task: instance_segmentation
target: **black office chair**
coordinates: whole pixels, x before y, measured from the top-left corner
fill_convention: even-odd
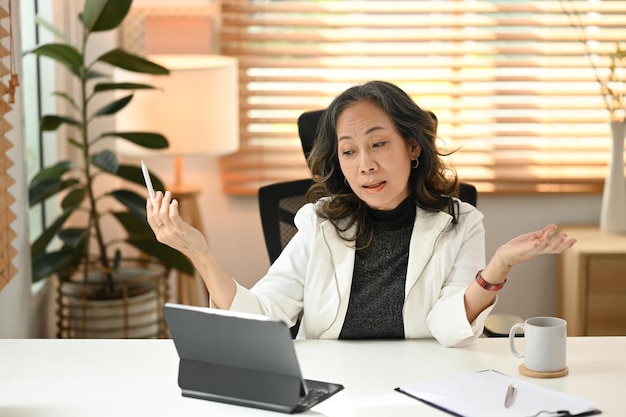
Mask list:
[[[296,212],[306,203],[305,196],[308,190],[313,183],[312,179],[302,179],[293,181],[283,182],[268,185],[260,188],[258,194],[258,199],[263,232],[268,253],[271,264],[275,261],[297,230],[294,223],[294,217]]]

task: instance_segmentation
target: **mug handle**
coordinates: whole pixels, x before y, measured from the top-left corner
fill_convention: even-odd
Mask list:
[[[522,330],[525,330],[524,325],[524,323],[515,323],[511,328],[509,334],[509,341],[510,349],[512,353],[515,357],[522,358],[524,357],[524,354],[519,352],[515,347],[516,331],[518,328]]]

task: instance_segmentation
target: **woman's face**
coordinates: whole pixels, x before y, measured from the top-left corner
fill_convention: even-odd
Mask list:
[[[379,210],[393,210],[409,195],[409,177],[411,169],[411,161],[419,156],[421,149],[417,143],[412,144],[404,140],[397,131],[391,119],[383,109],[370,102],[364,101],[355,103],[342,110],[338,117],[336,129],[338,138],[338,157],[342,171],[354,193],[370,207]]]

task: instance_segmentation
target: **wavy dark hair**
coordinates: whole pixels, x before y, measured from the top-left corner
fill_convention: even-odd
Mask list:
[[[372,231],[367,220],[366,204],[355,195],[351,188],[347,185],[339,164],[336,125],[339,114],[346,108],[358,102],[367,101],[379,106],[389,115],[402,138],[407,142],[416,141],[421,147],[418,167],[411,170],[409,181],[409,192],[411,197],[420,208],[430,211],[445,211],[451,214],[455,225],[458,219],[458,204],[450,197],[458,194],[458,179],[456,173],[444,164],[441,157],[449,154],[441,153],[437,148],[435,142],[437,134],[437,119],[433,113],[421,108],[398,86],[385,81],[371,81],[361,85],[351,87],[336,97],[322,115],[317,130],[315,139],[307,162],[315,182],[309,191],[307,196],[309,201],[317,201],[323,197],[332,197],[324,200],[318,207],[318,215],[331,221],[342,238],[348,241],[355,241],[366,236],[367,247],[372,237]],[[346,236],[345,231],[356,224],[357,228],[354,235]]]

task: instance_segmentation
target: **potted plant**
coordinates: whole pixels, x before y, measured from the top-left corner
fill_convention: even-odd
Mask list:
[[[53,197],[60,197],[60,213],[31,245],[33,281],[53,275],[59,278],[59,326],[61,331],[71,329],[66,335],[118,337],[129,336],[129,327],[145,328],[146,315],[161,314],[160,308],[164,301],[162,288],[171,267],[190,276],[194,273],[192,264],[184,255],[158,242],[146,222],[145,197],[128,188],[111,189],[111,185],[119,182],[143,185],[141,167],[121,164],[113,150],[103,147],[107,139],[113,138],[130,141],[148,149],[168,148],[168,140],[159,133],[110,131],[96,134],[92,124],[102,118],[114,115],[129,105],[136,91],[154,88],[146,84],[114,82],[98,69],[106,64],[130,71],[167,76],[169,72],[166,68],[120,49],[112,49],[87,62],[86,49],[93,34],[116,29],[122,23],[130,8],[132,0],[86,0],[78,21],[82,31],[81,43],[76,46],[59,30],[41,19],[38,23],[53,32],[61,41],[38,46],[29,53],[53,59],[68,71],[78,83],[77,94],[56,90],[55,95],[69,105],[70,114],[44,115],[40,123],[41,131],[56,131],[62,126],[68,128],[67,144],[78,150],[76,160],[64,160],[44,168],[33,177],[29,190],[30,207],[38,205]],[[128,92],[124,96],[112,98],[110,102],[96,107],[95,99],[106,98],[116,91]],[[90,325],[88,321],[96,317],[104,317],[91,333],[79,333]],[[135,296],[150,299],[150,308],[134,303]],[[123,334],[102,329],[108,326],[121,327],[115,320],[123,322]],[[140,315],[139,325],[129,324],[128,316],[134,312]],[[159,178],[153,175],[154,187],[165,189]],[[138,253],[132,263],[127,258],[129,252]],[[111,307],[111,303],[119,303],[118,307]]]

